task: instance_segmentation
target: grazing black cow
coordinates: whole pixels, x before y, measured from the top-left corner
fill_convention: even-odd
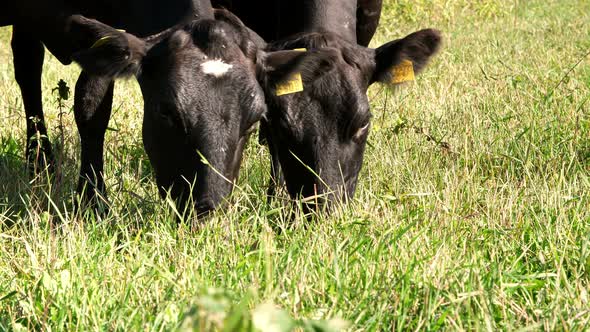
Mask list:
[[[137,70],[138,59],[145,55],[145,43],[132,35],[115,29],[100,22],[76,14],[69,15],[53,10],[49,2],[40,2],[40,7],[31,13],[42,13],[47,15],[36,14],[26,15],[29,9],[24,2],[22,8],[15,9],[15,5],[23,2],[7,1],[0,4],[0,26],[14,24],[13,29],[12,47],[14,57],[15,77],[21,89],[27,120],[27,144],[26,155],[30,166],[42,164],[47,160],[51,166],[53,159],[45,125],[41,99],[41,75],[44,53],[42,41],[63,64],[70,64],[73,54],[91,47],[94,41],[102,40],[104,44],[101,49],[109,49],[109,52],[92,53],[80,60],[83,69],[94,75],[114,77],[128,75]],[[32,153],[37,150],[40,154]]]
[[[367,45],[371,39],[378,23],[382,4],[380,0],[310,0],[298,1],[264,0],[239,1],[234,0],[213,0],[213,4],[229,8],[247,25],[272,42],[265,47],[269,51],[300,49],[330,49],[336,56],[331,70],[317,73],[313,82],[306,82],[304,78],[301,86],[286,94],[262,74],[259,78],[265,91],[269,112],[261,124],[261,134],[268,142],[272,160],[272,177],[269,195],[274,195],[274,181],[279,178],[278,169],[282,169],[289,194],[294,198],[320,195],[320,203],[327,196],[333,199],[345,199],[353,196],[361,167],[370,125],[371,114],[366,93],[369,86],[375,82],[396,83],[412,78],[415,72],[421,71],[438,49],[441,39],[439,31],[430,29],[418,31],[400,39],[392,41],[376,49],[367,48],[358,44]]]
[[[248,137],[267,110],[263,91],[256,78],[256,71],[266,72],[279,82],[293,72],[321,65],[331,55],[324,52],[304,54],[297,52],[264,52],[258,51],[248,29],[234,16],[224,10],[216,10],[216,20],[197,21],[185,28],[174,33],[162,46],[161,53],[144,65],[139,80],[144,95],[145,105],[143,136],[145,147],[156,174],[157,182],[162,194],[170,187],[172,196],[183,202],[191,192],[198,212],[208,212],[217,206],[233,187],[233,181],[237,178],[243,150]]]
[[[248,31],[238,19],[226,11],[217,11],[217,21],[208,0],[194,1],[85,1],[68,5],[57,1],[25,1],[21,5],[10,4],[13,15],[4,15],[0,21],[4,24],[13,24],[13,45],[16,75],[23,94],[27,117],[36,117],[42,121],[28,133],[29,137],[37,131],[46,134],[41,107],[40,78],[43,56],[43,43],[64,64],[77,60],[84,69],[76,85],[74,110],[82,145],[81,174],[78,191],[88,187],[86,199],[93,200],[96,191],[104,194],[103,169],[103,150],[104,136],[110,115],[113,93],[113,77],[139,71],[138,77],[145,103],[143,139],[145,147],[154,168],[161,195],[170,189],[173,197],[184,203],[192,195],[197,212],[207,212],[216,206],[230,191],[237,175],[242,152],[248,133],[266,110],[263,92],[256,79],[255,72],[256,60],[260,68],[273,68],[277,81],[300,67],[312,67],[310,63],[322,63],[322,52],[303,54],[297,52],[259,53]],[[129,32],[125,33],[77,14],[83,14]],[[41,141],[43,150],[51,158],[49,141]],[[141,41],[129,33],[145,38]],[[198,17],[187,21],[193,14]]]

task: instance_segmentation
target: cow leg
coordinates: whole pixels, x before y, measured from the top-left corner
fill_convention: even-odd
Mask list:
[[[74,108],[75,118],[81,141],[81,168],[77,191],[80,196],[81,203],[89,203],[94,207],[107,205],[97,203],[106,202],[106,193],[103,175],[103,164],[104,139],[110,117],[113,97],[114,83],[110,78],[91,76],[85,72],[82,72],[76,84]]]
[[[51,173],[53,171],[54,159],[50,142],[47,133],[42,104],[41,77],[44,58],[44,46],[39,40],[33,37],[25,30],[21,26],[15,25],[13,28],[13,32],[11,44],[13,53],[15,76],[17,82],[21,90],[26,115],[27,133],[26,155],[27,165],[32,175],[45,170],[46,166]]]
[[[382,0],[358,0],[357,17],[357,44],[367,47],[370,42],[377,29],[380,19],[382,8]]]

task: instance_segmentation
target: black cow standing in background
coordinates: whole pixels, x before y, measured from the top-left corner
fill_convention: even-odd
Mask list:
[[[209,0],[124,0],[94,1],[23,0],[3,2],[0,6],[0,24],[13,26],[13,48],[16,79],[22,91],[27,118],[27,152],[36,143],[49,160],[53,159],[48,139],[37,142],[30,139],[38,133],[46,137],[41,100],[41,76],[45,45],[65,65],[73,60],[81,64],[83,70],[76,84],[74,112],[81,139],[81,168],[78,192],[85,192],[83,199],[94,202],[97,193],[104,194],[103,167],[103,145],[112,105],[114,77],[139,71],[138,78],[144,98],[144,145],[155,171],[157,183],[162,196],[170,189],[173,197],[184,203],[192,195],[197,212],[207,212],[216,207],[231,190],[241,159],[242,150],[250,129],[266,111],[263,92],[255,77],[256,60],[260,67],[281,68],[286,76],[301,66],[313,67],[310,63],[321,63],[321,52],[292,56],[291,52],[273,54],[259,53],[248,32],[238,19],[226,11],[217,11],[217,21]],[[273,75],[278,80],[283,79],[279,71]]]
[[[103,151],[104,137],[111,111],[114,84],[112,80],[114,76],[128,75],[138,71],[147,52],[146,46],[134,49],[123,43],[119,35],[146,37],[169,28],[192,17],[193,12],[212,19],[213,12],[209,1],[175,0],[170,2],[129,0],[125,1],[61,0],[22,0],[18,1],[4,1],[0,6],[0,25],[13,25],[12,46],[16,79],[21,89],[27,120],[27,143],[26,154],[29,167],[48,161],[50,170],[54,159],[44,120],[41,91],[41,76],[44,59],[44,45],[63,64],[69,64],[74,60],[81,64],[83,70],[76,84],[74,110],[81,141],[81,167],[78,188],[79,193],[85,192],[84,201],[93,202],[97,193],[105,194],[103,175]],[[122,73],[118,73],[113,58],[125,61],[129,65]],[[38,161],[32,150],[42,152]],[[96,55],[108,57],[98,60]],[[33,139],[39,133],[41,140]],[[128,34],[115,29],[127,30]]]
[[[25,1],[3,1],[0,7],[0,26],[13,25],[12,47],[14,60],[15,77],[21,89],[27,120],[27,160],[32,168],[37,162],[42,163],[46,160],[52,163],[53,158],[44,120],[41,91],[41,75],[44,58],[44,43],[63,64],[71,64],[73,54],[91,47],[93,43],[101,39],[105,41],[104,46],[108,46],[109,52],[95,53],[96,57],[88,58],[88,63],[81,63],[84,70],[93,75],[114,77],[130,75],[138,69],[138,60],[145,55],[145,43],[133,36],[102,23],[82,16],[73,11],[68,11],[64,4],[53,1]],[[39,160],[35,162],[35,155],[30,152],[38,149],[41,153]],[[41,139],[31,139],[39,134]]]
[[[379,20],[382,4],[381,0],[309,0],[295,1],[273,0],[213,0],[213,5],[225,7],[233,11],[245,24],[271,42],[267,45],[260,44],[268,50],[315,49],[331,50],[334,54],[335,61],[331,70],[315,74],[313,83],[303,80],[303,90],[287,94],[277,93],[279,87],[260,76],[269,109],[261,125],[261,137],[267,140],[272,158],[270,196],[275,192],[274,184],[280,177],[279,168],[283,173],[288,192],[292,198],[319,195],[338,200],[350,198],[354,195],[369,131],[371,114],[366,93],[369,86],[375,82],[392,83],[403,81],[409,63],[411,74],[421,71],[438,49],[441,39],[439,31],[430,29],[422,30],[411,34],[402,39],[392,41],[376,49],[366,48],[374,33]]]

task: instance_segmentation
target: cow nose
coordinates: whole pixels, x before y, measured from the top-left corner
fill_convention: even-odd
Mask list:
[[[196,202],[195,207],[198,217],[202,217],[206,216],[216,208],[219,203],[214,200],[210,198],[205,198]]]

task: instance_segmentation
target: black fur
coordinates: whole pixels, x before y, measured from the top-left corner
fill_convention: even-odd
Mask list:
[[[206,213],[220,204],[233,188],[233,182],[237,177],[243,149],[252,128],[266,111],[263,93],[256,80],[253,61],[242,50],[241,45],[247,44],[240,30],[228,22],[209,19],[191,22],[154,47],[153,55],[148,52],[148,60],[144,65],[139,80],[145,99],[145,106],[143,136],[146,150],[154,168],[158,185],[163,196],[169,188],[171,195],[184,205],[192,194],[196,210],[200,213]],[[211,60],[222,61],[231,67],[225,75],[217,76],[203,73],[202,64]]]
[[[376,49],[375,59],[377,66],[372,82],[378,81],[384,83],[392,82],[391,71],[388,69],[399,64],[403,60],[409,60],[413,63],[414,73],[419,73],[423,70],[432,56],[436,54],[439,49],[442,39],[439,31],[432,29],[425,29],[413,33],[400,40],[394,40]]]
[[[130,34],[115,29],[109,26],[95,20],[86,18],[79,15],[72,16],[71,31],[78,38],[80,47],[72,55],[72,59],[80,65],[84,71],[98,76],[119,77],[123,77],[135,75],[139,72],[141,62],[147,52],[147,44],[142,40]]]
[[[110,117],[114,77],[137,74],[148,51],[158,36],[141,40],[135,36],[145,37],[170,28],[197,15],[202,18],[213,18],[213,11],[209,0],[174,0],[170,1],[154,0],[93,1],[29,0],[23,1],[3,1],[0,5],[0,25],[13,25],[12,47],[14,56],[15,76],[22,92],[27,121],[27,160],[35,172],[41,168],[33,166],[40,160],[47,160],[51,171],[53,157],[43,114],[41,90],[41,75],[44,56],[44,46],[65,65],[77,60],[84,70],[76,83],[74,112],[81,139],[81,166],[78,191],[85,194],[81,199],[86,202],[101,202],[96,194],[104,195],[103,165],[104,136]],[[30,146],[44,153],[40,159],[30,153]],[[38,141],[31,139],[38,135],[44,138]]]
[[[264,39],[268,41],[273,41],[302,32],[332,31],[347,40],[356,41],[361,45],[367,46],[376,30],[380,17],[382,6],[382,0],[300,0],[296,1],[276,0],[212,0],[213,6],[226,8],[239,16],[246,25],[255,31]]]
[[[244,145],[252,127],[266,111],[263,92],[256,79],[255,61],[258,51],[256,42],[239,19],[224,11],[213,12],[209,0],[92,1],[69,2],[39,1],[4,2],[0,6],[1,23],[14,25],[13,41],[16,77],[22,91],[27,117],[36,116],[41,120],[27,127],[28,138],[38,132],[47,135],[43,118],[40,81],[43,58],[43,44],[65,64],[76,60],[84,70],[76,83],[74,112],[81,139],[81,167],[78,192],[86,194],[81,198],[90,202],[99,202],[97,194],[104,195],[106,191],[103,176],[104,137],[110,116],[115,76],[138,75],[145,102],[143,139],[146,150],[154,167],[157,182],[163,196],[169,191],[182,204],[187,203],[192,195],[195,210],[202,214],[218,206],[230,192],[237,177]],[[208,60],[220,60],[231,66],[227,73],[218,77],[203,72],[201,65]],[[51,154],[49,140],[42,140],[40,150]]]
[[[440,43],[440,33],[435,30],[423,30],[384,45],[376,50],[365,47],[369,42],[376,28],[382,4],[380,0],[310,0],[302,2],[288,2],[277,0],[234,1],[230,0],[213,0],[213,4],[226,6],[232,10],[258,33],[271,40],[265,47],[265,51],[286,52],[298,48],[307,48],[309,55],[324,54],[321,61],[313,61],[303,64],[293,61],[293,67],[284,67],[287,72],[301,72],[304,77],[304,91],[283,96],[276,96],[275,69],[265,67],[265,63],[259,64],[258,78],[264,88],[268,107],[268,114],[261,123],[261,141],[268,143],[272,161],[269,195],[273,195],[282,169],[289,194],[294,198],[321,195],[316,201],[344,200],[353,196],[362,164],[365,147],[370,127],[371,114],[366,93],[369,86],[376,81],[391,83],[391,69],[403,59],[411,60],[414,64],[416,72],[422,70],[429,58],[435,54]],[[290,54],[295,58],[302,55]]]
[[[156,179],[163,195],[169,187],[173,197],[185,204],[191,193],[198,213],[204,213],[216,207],[230,192],[237,177],[243,150],[249,135],[259,120],[267,114],[264,93],[255,76],[256,68],[269,68],[273,59],[283,58],[285,52],[259,52],[246,27],[229,12],[216,11],[217,20],[207,19],[194,21],[177,30],[148,52],[139,80],[145,99],[144,126],[143,133],[145,147],[156,174]],[[272,64],[274,73],[267,75],[278,82],[283,80],[295,70],[307,72],[306,68],[311,68],[315,76],[323,68],[330,68],[335,52],[322,50],[306,53],[299,52],[294,56]],[[211,61],[220,61],[232,67],[223,75],[217,76],[203,73],[202,64]]]

